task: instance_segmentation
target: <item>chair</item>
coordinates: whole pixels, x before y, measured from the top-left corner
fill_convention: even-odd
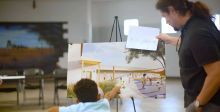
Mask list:
[[[28,68],[30,69],[25,69],[23,73],[25,76],[26,77],[23,83],[24,85],[23,89],[24,87],[23,97],[24,95],[24,101],[26,101],[26,89],[39,89],[39,105],[43,104],[42,105],[43,110],[44,108],[44,76],[43,78],[44,74],[43,70],[35,68]]]
[[[9,80],[3,80],[3,83],[0,87],[0,92],[11,92],[16,91],[17,93],[17,106],[19,103],[19,93],[21,89],[21,84],[20,80],[15,80],[11,79]],[[5,70],[0,70],[0,75],[13,76],[17,76],[18,74],[17,70],[9,69],[3,69]]]
[[[59,69],[55,69],[53,72],[54,80],[54,104],[59,105],[59,98],[58,89],[63,89],[67,90],[67,70],[66,69],[62,69],[58,68]]]

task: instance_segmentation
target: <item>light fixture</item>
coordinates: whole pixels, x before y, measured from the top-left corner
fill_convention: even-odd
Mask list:
[[[34,0],[33,1],[32,5],[33,9],[36,9],[36,1]]]

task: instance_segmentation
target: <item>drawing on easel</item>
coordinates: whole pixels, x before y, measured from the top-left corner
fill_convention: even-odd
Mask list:
[[[165,81],[166,77],[165,72],[165,62],[164,55],[165,53],[164,44],[160,42],[159,43],[157,51],[150,51],[134,49],[125,49],[126,42],[108,42],[106,43],[91,43],[77,44],[69,45],[68,58],[68,76],[67,81],[68,87],[71,91],[71,86],[76,82],[82,78],[89,78],[96,81],[99,85],[104,91],[104,92],[110,90],[115,84],[119,82],[123,84],[123,88],[121,90],[121,97],[127,97],[136,96],[157,98],[162,97],[160,98],[165,98],[166,94],[166,90]],[[71,96],[69,92],[67,93]]]

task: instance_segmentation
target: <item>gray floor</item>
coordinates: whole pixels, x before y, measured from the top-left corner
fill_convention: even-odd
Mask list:
[[[183,89],[181,85],[180,79],[172,78],[168,78],[166,81],[166,92],[167,94],[165,99],[160,98],[158,99],[146,98],[142,98],[137,95],[134,99],[135,103],[136,112],[184,112],[183,103]],[[42,107],[38,105],[38,90],[28,90],[27,93],[27,99],[24,103],[23,99],[23,95],[21,93],[20,96],[20,104],[18,107],[16,104],[16,92],[4,93],[0,93],[0,112],[46,112],[49,107],[53,106],[53,86],[54,86],[52,81],[49,81],[45,83],[45,109],[42,109]],[[132,100],[129,98],[124,98],[120,100],[119,101],[119,111],[117,112],[133,112],[134,109],[133,106]],[[60,99],[60,105],[69,105],[71,104],[71,100],[66,98],[66,92],[65,90],[61,90],[59,91]],[[112,110],[112,112],[116,112],[116,100],[112,100],[110,103]]]

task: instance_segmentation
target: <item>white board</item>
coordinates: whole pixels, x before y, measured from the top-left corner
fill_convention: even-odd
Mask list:
[[[135,26],[130,28],[127,40],[126,48],[140,49],[144,50],[148,50],[155,51],[157,50],[158,40],[157,38],[156,40],[156,36],[159,35],[160,30],[158,28],[144,27],[135,27]]]

